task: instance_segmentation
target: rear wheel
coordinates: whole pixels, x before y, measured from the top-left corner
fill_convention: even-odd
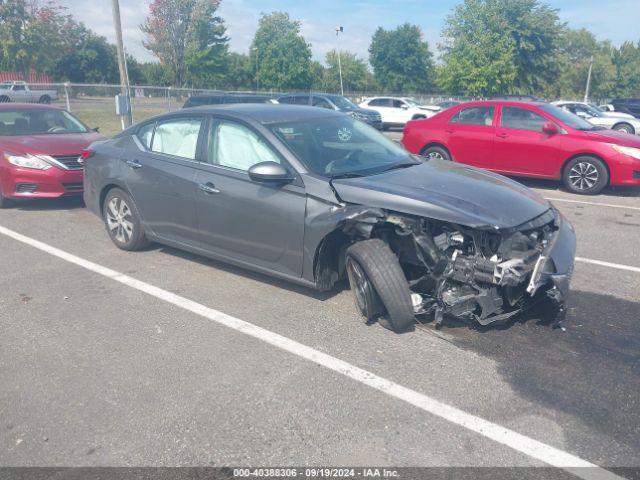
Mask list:
[[[602,161],[594,157],[584,156],[580,156],[570,161],[563,170],[563,182],[566,188],[573,193],[591,195],[599,194],[607,185],[609,181],[609,174],[607,169]]]
[[[50,104],[51,102],[51,97],[47,95],[42,95],[44,96],[41,96],[38,103],[43,104]]]
[[[613,127],[613,130],[617,131],[631,134],[635,134],[635,131],[632,125],[625,123],[620,123],[622,124],[618,124]]]
[[[378,239],[357,242],[346,250],[346,266],[351,288],[353,292],[356,306],[363,317],[369,321],[386,312],[386,316],[379,319],[379,323],[385,327],[399,333],[409,330],[414,324],[415,318],[408,284],[405,276],[396,257],[386,243]]]
[[[9,103],[10,101],[9,97],[2,95],[4,96],[0,96],[0,103]]]
[[[425,148],[421,153],[421,155],[430,159],[443,160],[447,161],[451,161],[451,157],[448,151],[444,148],[440,146],[431,146]]]
[[[124,250],[133,251],[142,249],[149,243],[145,235],[140,216],[133,200],[129,194],[118,188],[114,188],[108,192],[103,205],[103,217],[108,234],[116,246]]]

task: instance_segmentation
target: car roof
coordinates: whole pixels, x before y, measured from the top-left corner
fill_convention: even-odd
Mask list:
[[[237,104],[207,105],[183,109],[177,113],[190,111],[210,114],[223,113],[227,116],[233,117],[244,120],[252,120],[264,124],[268,124],[286,122],[293,122],[311,119],[333,117],[339,116],[344,114],[331,110],[314,107],[298,105],[276,104],[268,104]]]
[[[45,109],[56,110],[60,110],[63,108],[56,106],[39,104],[29,103],[0,103],[0,111],[13,110],[41,110]]]
[[[472,106],[491,105],[526,106],[534,106],[538,107],[546,105],[550,105],[546,102],[540,102],[520,100],[497,100],[482,100],[462,102],[458,105],[455,106],[459,107]]]

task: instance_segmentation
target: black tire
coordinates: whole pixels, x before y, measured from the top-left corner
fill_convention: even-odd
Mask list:
[[[10,103],[10,101],[9,97],[2,95],[4,96],[0,96],[0,103]]]
[[[613,130],[630,134],[635,134],[635,130],[633,126],[627,123],[622,123],[614,125]]]
[[[599,193],[608,185],[609,179],[609,173],[605,165],[600,159],[589,156],[579,156],[568,162],[563,171],[563,184],[570,192],[579,194],[590,195],[595,195]]]
[[[146,237],[139,213],[133,200],[127,192],[118,188],[114,188],[107,193],[102,207],[105,226],[111,239],[117,247],[123,250],[132,251],[139,250],[147,246],[149,242]]]
[[[4,209],[12,207],[15,203],[10,199],[4,196],[0,187],[0,209]]]
[[[425,119],[426,117],[426,116],[421,114],[417,114],[412,117],[412,120],[416,120]]]
[[[44,96],[41,96],[38,102],[38,103],[43,104],[50,104],[51,102],[51,97],[47,95],[42,95]]]
[[[427,147],[422,150],[421,155],[430,159],[436,159],[448,161],[452,161],[451,156],[448,151],[444,148],[440,146],[435,145]]]
[[[377,299],[386,312],[386,318],[379,318],[379,324],[398,333],[407,331],[413,327],[415,319],[409,286],[397,258],[385,242],[378,239],[371,239],[353,244],[346,251],[347,272],[358,310],[368,320],[373,319],[368,317],[379,314],[376,303]],[[371,308],[363,309],[357,293],[360,286],[354,281],[353,276],[349,271],[349,265],[357,265],[362,269],[371,288]]]

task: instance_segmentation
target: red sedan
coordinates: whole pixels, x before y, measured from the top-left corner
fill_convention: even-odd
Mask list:
[[[428,119],[409,122],[405,128],[402,143],[411,152],[429,157],[454,161],[487,169],[507,175],[532,177],[561,180],[569,191],[582,194],[597,194],[608,185],[640,185],[640,136],[603,129],[551,104],[508,101],[480,101],[460,104]]]
[[[83,190],[83,166],[78,160],[83,149],[93,142],[105,137],[90,129],[67,111],[51,106],[24,104],[0,104],[0,208],[9,206],[15,198],[55,198],[60,196],[81,194]]]

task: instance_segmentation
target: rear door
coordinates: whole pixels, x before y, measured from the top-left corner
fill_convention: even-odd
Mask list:
[[[493,147],[495,139],[495,132],[494,121],[497,108],[493,105],[477,105],[464,107],[456,111],[444,126],[448,147],[455,161],[484,168],[492,168]]]
[[[562,160],[561,144],[563,136],[562,134],[549,135],[543,132],[542,128],[545,124],[554,122],[528,107],[520,105],[521,106],[502,106],[499,125],[496,131],[496,139],[494,147],[494,161],[496,170],[507,173],[541,176],[553,176],[558,170],[558,165]],[[557,125],[559,132],[561,127]]]
[[[380,113],[382,122],[386,124],[394,123],[393,117],[393,112],[391,99],[387,98],[377,98],[370,101],[364,108],[370,108]]]
[[[195,180],[199,188],[196,195],[196,207],[201,247],[213,253],[253,265],[298,277],[302,276],[303,245],[306,196],[301,180],[285,184],[252,181],[247,172],[254,164],[266,161],[272,161],[283,164],[293,173],[292,168],[264,137],[251,126],[234,120],[214,119],[207,131],[205,162],[199,165]]]
[[[122,169],[127,187],[132,195],[146,225],[158,237],[183,244],[194,245],[198,244],[194,197],[197,190],[195,182],[197,159],[200,153],[199,143],[200,133],[204,123],[204,117],[200,115],[190,115],[169,118],[156,123],[151,122],[141,126],[136,135],[138,148],[135,152],[127,151]]]

